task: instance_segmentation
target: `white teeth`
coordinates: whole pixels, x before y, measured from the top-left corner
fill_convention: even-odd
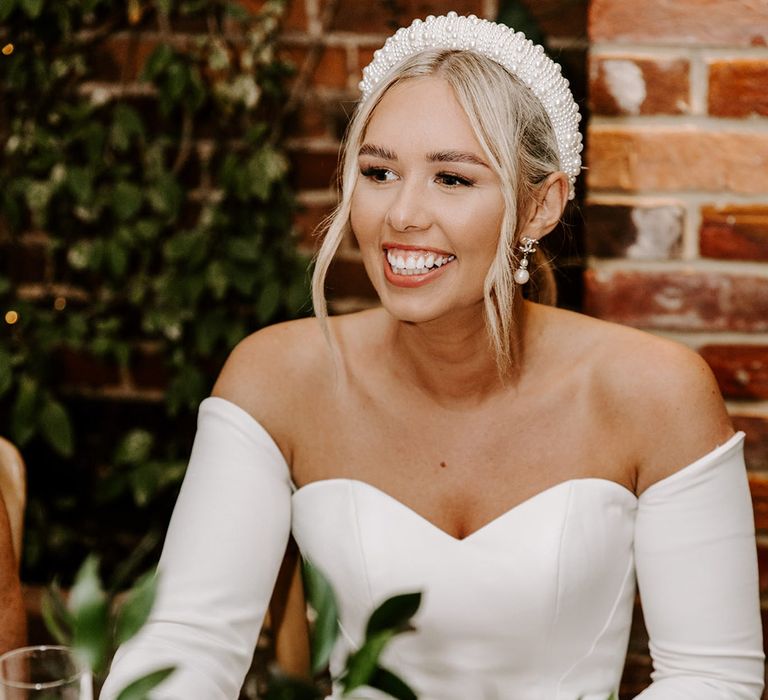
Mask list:
[[[387,250],[386,256],[392,270],[395,274],[411,276],[425,274],[430,271],[438,268],[454,260],[456,256],[450,255],[445,256],[431,253],[416,255],[397,255],[390,250]]]

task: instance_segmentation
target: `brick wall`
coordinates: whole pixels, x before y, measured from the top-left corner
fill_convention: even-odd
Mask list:
[[[588,313],[669,336],[699,350],[715,372],[737,428],[747,432],[747,456],[759,535],[762,596],[768,594],[768,383],[768,47],[768,3],[743,0],[648,0],[641,4],[628,0],[591,0],[589,11],[590,59],[589,66],[591,117],[588,132],[587,270],[585,308]]]

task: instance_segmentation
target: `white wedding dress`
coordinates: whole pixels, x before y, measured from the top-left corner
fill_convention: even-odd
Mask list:
[[[339,598],[341,633],[331,662],[334,672],[361,640],[368,615],[381,601],[397,593],[423,591],[422,605],[414,620],[417,630],[397,637],[383,655],[382,664],[402,677],[423,700],[605,700],[618,686],[625,658],[637,578],[651,643],[655,682],[638,697],[644,700],[759,700],[763,686],[763,660],[753,519],[739,433],[707,455],[647,489],[639,499],[622,485],[602,478],[573,479],[553,486],[510,510],[459,541],[379,489],[354,479],[327,479],[294,489],[284,458],[266,431],[243,410],[220,398],[207,398],[201,406],[198,430],[188,472],[172,518],[161,561],[161,591],[149,625],[119,651],[101,697],[111,700],[126,683],[146,671],[171,663],[180,667],[152,697],[179,700],[230,700],[238,697],[291,529],[302,553],[328,576]],[[381,694],[362,688],[354,698],[382,698]]]

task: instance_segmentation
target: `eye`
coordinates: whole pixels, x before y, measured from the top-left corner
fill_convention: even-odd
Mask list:
[[[475,184],[473,180],[455,174],[442,172],[437,175],[437,179],[444,185],[449,188],[466,187],[470,187]]]
[[[381,167],[375,167],[374,166],[362,168],[360,171],[363,176],[375,182],[383,183],[392,181],[396,179],[396,175],[389,169]]]

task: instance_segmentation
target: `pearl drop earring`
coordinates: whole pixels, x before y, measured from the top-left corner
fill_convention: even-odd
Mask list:
[[[521,240],[522,244],[517,248],[523,256],[519,263],[519,267],[515,271],[513,276],[516,283],[522,285],[528,282],[530,278],[530,274],[528,270],[529,260],[528,255],[536,252],[537,240],[524,236]]]

